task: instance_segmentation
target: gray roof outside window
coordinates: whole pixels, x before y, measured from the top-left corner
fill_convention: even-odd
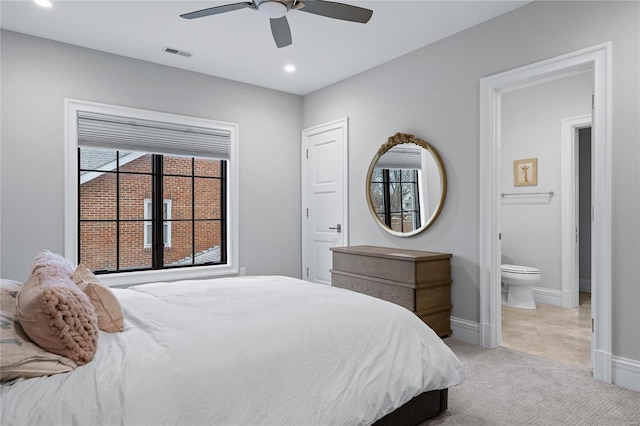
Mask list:
[[[200,264],[214,262],[216,263],[220,261],[220,246],[214,246],[216,247],[209,248],[195,254],[195,264]],[[192,264],[192,258],[193,257],[189,256],[172,263],[169,266],[189,265]]]

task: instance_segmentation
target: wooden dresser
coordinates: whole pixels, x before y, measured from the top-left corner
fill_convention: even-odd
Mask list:
[[[331,247],[333,254],[332,285],[362,293],[395,303],[408,309],[415,313],[441,337],[451,335],[450,320],[451,309],[450,298],[450,289],[451,283],[450,264],[451,254],[369,246]]]

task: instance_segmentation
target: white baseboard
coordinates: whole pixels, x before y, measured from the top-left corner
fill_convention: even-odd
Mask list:
[[[479,327],[478,323],[454,317],[450,317],[450,322],[451,320],[452,337],[463,342],[471,344],[478,345],[480,341],[479,338]]]
[[[633,390],[633,391],[640,392],[640,361],[633,360],[625,358],[613,356],[612,359],[612,378],[615,385]]]
[[[596,350],[592,352],[593,377],[598,380],[603,381],[607,383],[613,383],[611,375],[612,369],[612,354],[601,350]]]
[[[557,306],[562,306],[562,293],[560,290],[546,289],[548,288],[533,287],[534,299],[536,303],[540,303],[552,305]]]
[[[498,336],[493,334],[491,324],[487,323],[478,323],[478,345],[485,348],[498,348]]]

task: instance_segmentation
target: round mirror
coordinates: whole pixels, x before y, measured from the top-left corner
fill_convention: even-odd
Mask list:
[[[444,165],[437,151],[428,143],[409,134],[397,133],[381,146],[371,163],[367,174],[366,189],[368,205],[377,223],[388,232],[394,235],[404,237],[415,235],[430,227],[440,214],[445,201],[447,184]]]

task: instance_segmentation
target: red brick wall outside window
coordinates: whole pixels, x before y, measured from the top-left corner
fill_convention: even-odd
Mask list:
[[[146,154],[120,167],[119,180],[119,201],[117,197],[115,170],[104,172],[80,185],[80,260],[93,270],[114,270],[116,266],[117,227],[119,226],[120,269],[150,268],[152,264],[152,247],[145,247],[144,233],[145,221],[145,199],[152,199],[152,155]],[[165,200],[171,200],[171,230],[170,247],[164,247],[164,266],[176,263],[190,264],[194,255],[221,246],[221,220],[222,214],[221,193],[221,161],[163,156],[163,195]],[[120,222],[116,221],[118,207]]]

